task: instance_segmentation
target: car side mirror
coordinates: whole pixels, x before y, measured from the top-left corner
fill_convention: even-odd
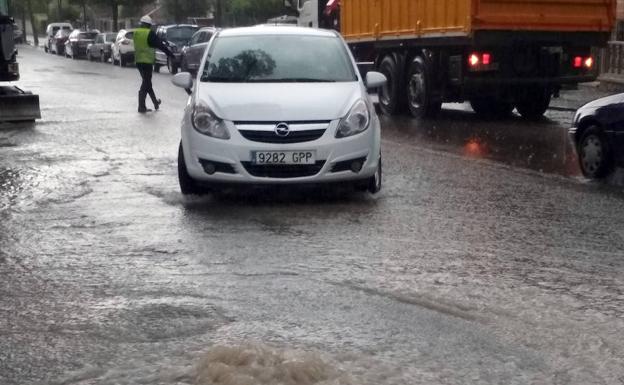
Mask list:
[[[184,72],[173,75],[172,82],[174,85],[179,87],[185,89],[188,94],[191,95],[193,86],[193,80],[192,75],[188,72]]]
[[[367,73],[366,78],[366,87],[369,89],[373,89],[378,88],[384,86],[387,82],[388,81],[385,75],[379,72],[372,71]]]

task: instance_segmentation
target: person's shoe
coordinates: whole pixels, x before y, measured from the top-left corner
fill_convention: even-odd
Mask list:
[[[159,110],[159,107],[162,103],[161,99],[157,99],[155,103],[154,104],[154,108],[155,110]]]
[[[153,110],[150,109],[144,108],[139,108],[138,111],[139,113],[144,114]]]

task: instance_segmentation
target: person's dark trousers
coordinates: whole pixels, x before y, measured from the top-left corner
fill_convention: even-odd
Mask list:
[[[138,108],[139,112],[143,112],[147,110],[145,103],[146,97],[149,94],[155,108],[158,109],[159,101],[156,97],[152,85],[152,77],[153,65],[145,63],[137,63],[136,66],[141,75],[142,79],[142,83],[138,95]]]

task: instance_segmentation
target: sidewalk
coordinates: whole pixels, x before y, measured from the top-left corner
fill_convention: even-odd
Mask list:
[[[616,91],[607,91],[602,88],[600,82],[593,82],[591,83],[587,83],[579,84],[577,90],[561,90],[559,98],[553,98],[550,105],[550,108],[556,110],[571,111],[575,111],[582,106],[590,101],[617,93]]]

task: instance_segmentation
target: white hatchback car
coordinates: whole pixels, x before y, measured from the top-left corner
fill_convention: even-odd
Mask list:
[[[187,90],[191,95],[184,114],[178,160],[179,183],[183,194],[194,194],[224,184],[311,184],[349,182],[359,189],[377,193],[381,188],[382,177],[380,123],[367,90],[385,85],[386,77],[376,72],[367,73],[365,85],[344,40],[334,31],[282,26],[259,26],[218,31],[205,52],[195,84],[189,72],[175,75],[172,83]]]

